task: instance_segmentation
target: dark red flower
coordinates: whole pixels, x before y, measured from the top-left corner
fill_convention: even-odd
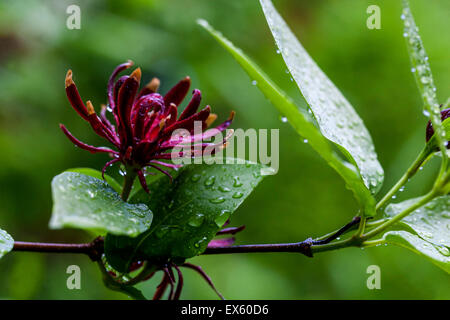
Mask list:
[[[434,130],[431,121],[428,121],[426,129],[426,142],[428,142],[434,134]],[[446,109],[441,111],[441,121],[443,121],[447,118],[450,117],[450,108]],[[450,144],[447,144],[447,149],[450,149]]]
[[[135,69],[130,75],[125,75],[116,80],[119,73],[132,66],[131,60],[118,66],[113,72],[108,82],[107,90],[108,106],[102,106],[99,116],[95,111],[92,102],[88,101],[84,104],[73,80],[71,70],[66,74],[65,84],[67,96],[72,106],[84,120],[88,121],[96,133],[112,144],[113,148],[97,147],[85,144],[77,139],[60,123],[60,127],[65,134],[75,145],[92,153],[109,153],[113,159],[106,163],[102,171],[103,176],[107,167],[117,162],[121,162],[127,170],[133,170],[137,175],[143,188],[148,191],[143,170],[146,167],[151,167],[171,177],[169,172],[160,167],[166,167],[175,169],[180,166],[162,161],[182,157],[195,157],[202,156],[206,147],[220,147],[225,144],[227,137],[220,144],[202,143],[202,141],[208,139],[227,128],[232,123],[234,111],[228,119],[213,130],[203,131],[215,120],[216,115],[211,113],[209,105],[197,112],[201,98],[201,93],[197,88],[193,91],[191,100],[180,114],[178,108],[188,92],[190,85],[190,77],[184,78],[163,96],[158,93],[159,81],[156,77],[139,91],[141,72],[140,68]],[[191,152],[170,152],[175,147],[181,143],[188,143],[192,145]],[[176,129],[183,129],[189,131],[189,136],[173,136]],[[201,125],[201,134],[194,134],[194,127],[197,123]],[[112,112],[115,126],[107,119],[107,112]]]

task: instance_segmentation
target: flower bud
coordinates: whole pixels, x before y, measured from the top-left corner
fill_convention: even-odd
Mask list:
[[[434,134],[434,130],[431,121],[428,121],[426,129],[426,142],[427,142],[431,139]],[[441,111],[441,121],[443,121],[447,118],[450,117],[450,108],[446,109]],[[450,149],[450,144],[447,144],[447,148]]]

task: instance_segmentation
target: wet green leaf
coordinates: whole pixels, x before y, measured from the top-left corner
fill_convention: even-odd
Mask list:
[[[407,47],[410,58],[413,73],[423,101],[425,113],[429,114],[430,119],[433,125],[435,131],[436,141],[441,151],[446,149],[445,143],[446,143],[445,133],[441,124],[441,120],[440,109],[436,94],[436,89],[427,55],[424,48],[419,32],[413,17],[407,0],[403,0],[403,5],[402,18],[404,22],[404,36],[406,40]]]
[[[336,170],[342,177],[346,183],[347,188],[351,190],[359,203],[364,210],[365,215],[372,216],[375,214],[375,201],[371,193],[366,187],[360,175],[356,170],[355,166],[341,159],[332,149],[330,144],[314,125],[308,114],[296,106],[291,99],[252,61],[241,50],[235,46],[219,32],[215,30],[204,20],[199,20],[198,23],[210,33],[233,57],[256,83],[258,87],[262,92],[281,113],[287,118],[298,134],[307,139],[312,148],[318,152],[328,164]]]
[[[123,237],[108,235],[105,240],[105,251],[108,262],[116,269],[122,272],[126,271],[130,262],[136,259],[150,260],[155,263],[166,262],[169,258],[173,261],[181,261],[199,254],[204,251],[210,241],[221,228],[243,201],[263,178],[259,172],[264,166],[246,161],[245,164],[198,164],[188,165],[181,169],[172,184],[167,177],[163,177],[149,185],[150,195],[142,191],[138,193],[130,201],[134,203],[146,203],[154,213],[154,220],[151,228],[145,233],[134,239]]]
[[[153,214],[146,204],[131,204],[123,201],[117,192],[112,189],[110,185],[102,180],[83,174],[76,172],[65,172],[53,178],[52,185],[52,189],[54,205],[52,215],[50,222],[50,228],[55,229],[59,229],[65,227],[71,227],[89,230],[105,231],[114,234],[134,237],[147,230],[151,223]]]
[[[363,122],[351,105],[326,75],[311,58],[274,7],[270,0],[260,0],[266,19],[277,45],[292,76],[315,117],[323,135],[328,139],[344,149],[344,153],[348,158],[350,162],[355,163],[366,186],[375,194],[380,188],[384,177],[383,170],[377,159],[374,146],[370,135]]]
[[[450,274],[450,196],[446,195],[435,199],[424,206],[418,209],[403,219],[396,225],[398,230],[392,230],[385,233],[384,238],[388,243],[404,247],[409,249],[416,253],[425,257]],[[412,199],[399,203],[389,205],[386,209],[386,216],[389,217],[395,216],[415,203],[418,199]]]
[[[103,179],[101,171],[90,168],[70,168],[72,169],[67,169],[66,172],[76,172],[96,178],[100,180],[104,180]],[[112,177],[108,175],[105,174],[105,179],[108,184],[118,193],[120,193],[122,189],[120,184]]]
[[[0,258],[1,258],[6,254],[13,249],[14,243],[14,241],[12,237],[5,231],[1,229],[0,230]]]

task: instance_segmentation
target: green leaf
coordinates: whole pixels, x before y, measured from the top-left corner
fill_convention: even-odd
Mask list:
[[[365,185],[375,194],[380,188],[383,181],[383,170],[377,159],[374,146],[370,135],[363,122],[351,105],[326,75],[311,58],[274,7],[270,0],[260,0],[266,19],[278,47],[288,68],[315,117],[322,133],[325,137],[345,150],[343,153],[348,157],[350,162],[356,163]]]
[[[117,192],[112,189],[110,185],[102,180],[83,174],[76,172],[65,172],[53,178],[52,185],[52,189],[54,205],[52,215],[50,222],[50,228],[55,229],[59,229],[65,227],[71,227],[89,230],[95,230],[107,232],[118,235],[125,235],[134,237],[146,231],[151,225],[153,214],[146,204],[131,204],[123,201]]]
[[[14,245],[14,241],[12,237],[5,231],[1,229],[0,230],[0,258],[1,258],[6,254],[12,250]]]
[[[361,177],[354,166],[340,158],[332,149],[330,144],[313,124],[308,114],[296,106],[291,99],[253,62],[240,49],[235,46],[219,32],[215,30],[204,20],[198,20],[198,23],[204,28],[226,49],[248,74],[250,78],[255,80],[258,87],[262,92],[271,102],[289,121],[289,122],[300,135],[307,139],[312,148],[318,152],[326,162],[340,174],[346,183],[347,188],[351,190],[359,203],[364,210],[364,214],[370,216],[375,215],[375,201],[371,193],[366,187]]]
[[[96,178],[100,180],[104,180],[103,179],[101,171],[90,168],[70,168],[72,169],[67,169],[66,172],[76,172]],[[108,184],[118,193],[120,193],[122,189],[121,185],[112,177],[108,175],[105,174],[105,179]]]
[[[195,256],[204,251],[210,241],[221,228],[243,201],[263,178],[259,172],[264,166],[246,161],[245,164],[197,164],[184,166],[172,183],[165,176],[149,185],[150,195],[144,192],[140,192],[130,201],[134,203],[146,203],[154,213],[154,220],[151,228],[145,233],[134,239],[123,237],[108,235],[105,240],[105,253],[109,264],[118,271],[125,272],[132,261],[137,259],[148,260],[154,263],[163,263],[170,259],[176,262]]]
[[[407,248],[427,258],[450,274],[450,196],[446,195],[434,199],[424,206],[416,210],[402,220],[396,226],[401,230],[393,230],[386,232],[383,236],[387,243]],[[396,215],[408,208],[418,200],[416,199],[411,199],[400,203],[389,205],[386,209],[386,215],[388,218]]]
[[[446,142],[445,133],[441,124],[441,120],[440,109],[436,94],[436,87],[435,87],[427,54],[426,53],[423,44],[413,17],[407,0],[403,0],[403,7],[402,18],[404,22],[404,34],[410,59],[412,66],[413,73],[424,103],[424,109],[428,112],[436,134],[435,134],[438,146],[443,153],[445,153],[446,147]]]

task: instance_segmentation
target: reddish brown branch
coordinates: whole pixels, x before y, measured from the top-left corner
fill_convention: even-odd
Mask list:
[[[202,254],[222,254],[245,253],[290,252],[294,252],[303,254],[312,258],[312,252],[311,247],[326,244],[334,240],[347,231],[360,223],[360,217],[355,217],[352,221],[347,224],[330,236],[322,240],[313,240],[310,238],[302,242],[277,244],[255,244],[251,245],[221,246],[211,247],[206,249]],[[101,236],[90,243],[75,244],[53,243],[24,242],[16,241],[14,245],[13,251],[49,252],[52,253],[71,253],[86,254],[94,261],[99,260],[104,250],[104,240]],[[242,230],[242,226],[238,228],[228,228],[234,232]]]
[[[14,244],[13,251],[43,252],[56,253],[68,253],[85,254],[89,256],[93,261],[99,260],[103,251],[103,237],[98,237],[93,241],[89,243],[74,244],[58,243],[51,243],[29,242],[15,241]]]

